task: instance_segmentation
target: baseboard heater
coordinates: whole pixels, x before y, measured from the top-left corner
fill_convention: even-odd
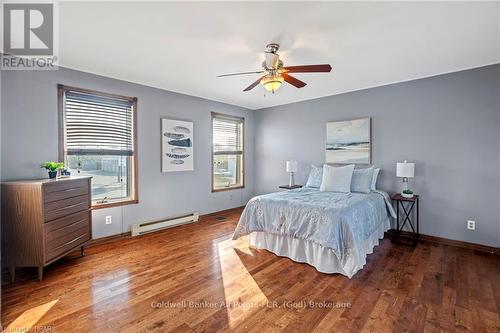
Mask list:
[[[189,223],[197,222],[199,217],[198,211],[193,213],[185,215],[158,220],[145,222],[137,224],[133,224],[131,227],[131,235],[136,236],[156,231],[167,228]]]

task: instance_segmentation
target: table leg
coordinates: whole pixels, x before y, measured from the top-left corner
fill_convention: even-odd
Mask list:
[[[10,273],[11,277],[11,283],[14,283],[15,281],[15,266],[13,266],[9,268]]]
[[[43,277],[43,266],[38,266],[38,277],[39,281],[42,281]]]
[[[397,215],[396,222],[397,222],[396,235],[396,240],[399,241],[400,232],[399,227],[399,221],[400,217],[399,206],[400,202],[398,201],[396,201],[396,205],[397,207],[396,211]]]
[[[417,241],[419,238],[419,198],[417,198],[416,203],[417,207],[415,208],[417,208],[416,215],[417,231]]]

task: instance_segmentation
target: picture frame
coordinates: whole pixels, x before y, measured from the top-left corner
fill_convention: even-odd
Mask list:
[[[326,123],[325,163],[330,164],[371,164],[372,160],[372,151],[371,153],[372,139],[371,132],[372,126],[371,117],[341,121],[334,121]]]
[[[190,121],[161,118],[161,172],[194,171],[194,144],[193,136],[194,124]]]

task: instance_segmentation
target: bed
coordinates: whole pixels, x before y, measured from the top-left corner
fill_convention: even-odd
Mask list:
[[[293,190],[273,193],[254,197],[248,203],[243,211],[233,236],[233,240],[248,235],[250,246],[268,250],[279,256],[285,256],[295,261],[310,264],[322,273],[340,273],[350,278],[365,265],[367,256],[379,242],[390,227],[390,219],[395,216],[388,194],[379,190],[368,193],[351,193],[323,192],[313,188],[303,188]]]

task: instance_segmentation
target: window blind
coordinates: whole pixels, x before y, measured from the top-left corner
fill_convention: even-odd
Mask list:
[[[65,100],[65,139],[67,154],[93,155],[94,154],[117,155],[129,156],[133,155],[133,102],[129,100],[84,93],[79,91],[66,90],[64,98]]]
[[[214,155],[228,155],[243,154],[243,118],[238,118],[215,114],[213,117],[213,151]]]

